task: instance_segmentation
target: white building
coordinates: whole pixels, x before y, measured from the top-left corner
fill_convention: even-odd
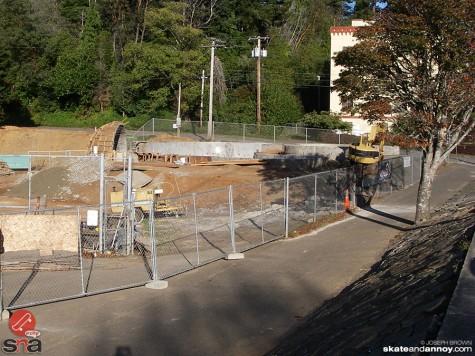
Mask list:
[[[352,20],[352,26],[335,26],[330,28],[331,40],[331,53],[330,76],[330,86],[333,87],[333,82],[339,78],[342,67],[335,65],[334,56],[343,49],[354,45],[358,40],[353,36],[358,27],[365,26],[369,24],[362,20]],[[348,112],[346,110],[345,103],[342,103],[337,91],[331,91],[330,96],[330,111],[339,114],[343,121],[351,123],[353,126],[353,134],[359,135],[370,131],[370,125],[367,121],[362,119],[358,114],[353,116]]]

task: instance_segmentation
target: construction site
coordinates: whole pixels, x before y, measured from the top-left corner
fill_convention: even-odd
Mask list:
[[[47,207],[93,204],[99,203],[96,192],[100,189],[98,173],[92,177],[81,167],[67,167],[44,170],[51,160],[47,156],[68,155],[72,156],[89,155],[104,153],[107,158],[126,158],[128,148],[124,128],[117,123],[103,129],[95,130],[75,130],[65,129],[5,127],[1,128],[0,155],[41,155],[45,157],[33,168],[33,181],[31,194],[34,198],[38,196],[47,198]],[[153,147],[148,152],[144,142],[139,142],[133,153],[135,171],[144,173],[149,181],[144,183],[149,186],[163,186],[165,196],[173,196],[208,190],[231,185],[239,185],[277,178],[297,176],[313,171],[310,167],[298,167],[294,166],[287,168],[281,164],[270,166],[266,160],[242,159],[238,161],[224,160],[211,164],[212,156],[201,153],[193,154],[194,146],[185,154],[174,152],[158,154]],[[18,166],[10,165],[3,163],[0,181],[1,206],[27,207],[28,184],[25,177],[28,172],[28,165]],[[164,142],[169,145],[174,144],[183,151],[177,143],[187,143],[192,146],[196,141],[185,138],[180,138],[169,135],[158,134],[151,139],[152,143]],[[269,145],[268,149],[262,153],[277,153],[282,150],[282,145]],[[117,175],[123,170],[119,159],[109,169]],[[108,189],[121,189],[121,183],[109,185]],[[65,178],[65,174],[76,177],[68,182]],[[328,167],[334,167],[336,162],[329,162]],[[253,145],[251,149],[259,150],[259,145]],[[219,143],[212,143],[215,151]],[[185,159],[186,164],[179,159]]]
[[[385,162],[377,148],[355,146],[354,151],[373,156],[371,164],[353,165],[346,160],[348,144],[249,142],[196,140],[167,133],[143,130],[139,135],[127,133],[122,122],[113,122],[93,130],[3,127],[1,131],[0,159],[3,163],[0,179],[0,227],[4,240],[5,252],[2,256],[3,309],[13,309],[28,305],[87,295],[149,283],[158,283],[169,277],[222,258],[241,258],[242,252],[281,238],[290,236],[323,219],[334,219],[347,209],[369,202],[377,194],[401,189],[418,179],[420,172],[420,156],[400,156],[397,147],[385,147]]]

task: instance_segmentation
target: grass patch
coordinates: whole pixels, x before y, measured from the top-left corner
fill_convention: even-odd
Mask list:
[[[335,222],[340,221],[344,219],[348,216],[348,211],[344,211],[339,213],[329,215],[325,217],[307,225],[299,229],[293,231],[289,234],[289,238],[293,238],[298,237],[319,229]]]

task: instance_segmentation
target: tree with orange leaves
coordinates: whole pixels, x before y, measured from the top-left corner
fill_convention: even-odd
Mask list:
[[[355,46],[345,49],[336,56],[335,61],[344,68],[339,79],[334,83],[343,101],[353,103],[353,110],[372,122],[393,121],[393,132],[408,142],[416,143],[423,153],[422,170],[416,206],[416,222],[423,221],[429,218],[432,183],[438,168],[450,153],[475,127],[473,111],[475,104],[475,0],[390,0],[386,8],[371,21],[369,26],[359,28],[356,34],[359,41]]]

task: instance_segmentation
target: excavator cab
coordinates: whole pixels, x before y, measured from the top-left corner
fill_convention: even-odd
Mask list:
[[[370,132],[363,134],[356,139],[353,143],[349,145],[348,155],[348,159],[353,163],[360,164],[371,164],[376,163],[382,160],[384,154],[383,149],[384,143],[384,139],[379,139],[378,134],[386,132],[386,127],[383,123],[382,125],[373,125]]]

